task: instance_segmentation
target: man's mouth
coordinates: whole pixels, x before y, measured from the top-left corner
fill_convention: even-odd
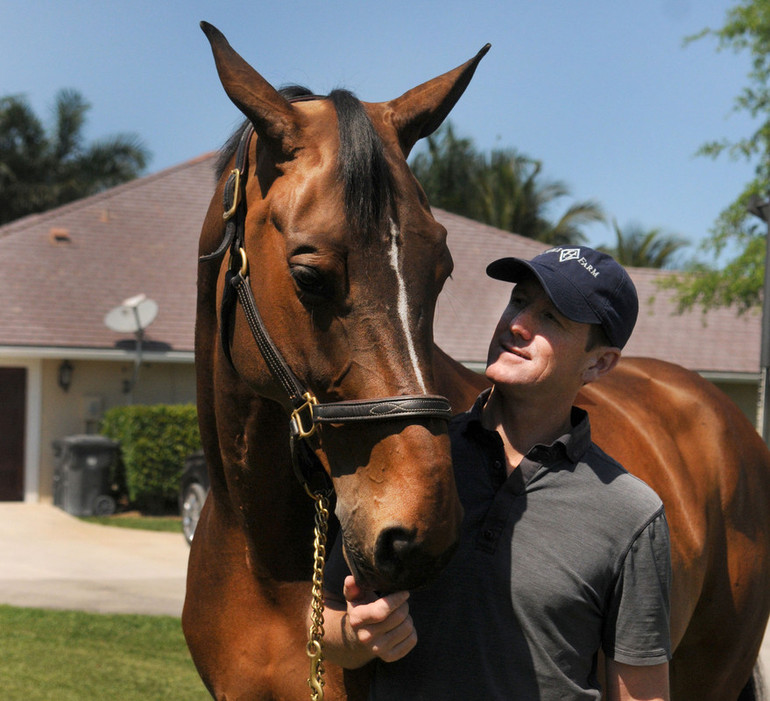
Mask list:
[[[521,348],[515,346],[511,346],[501,342],[500,347],[504,353],[513,355],[520,358],[524,360],[529,360],[530,358],[528,354],[524,352]]]

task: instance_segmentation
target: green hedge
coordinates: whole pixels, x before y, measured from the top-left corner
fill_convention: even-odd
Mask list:
[[[112,408],[106,412],[99,433],[119,443],[126,491],[133,505],[143,511],[158,513],[176,501],[184,459],[191,453],[200,449],[201,445],[198,427],[196,406],[189,405],[136,405]]]

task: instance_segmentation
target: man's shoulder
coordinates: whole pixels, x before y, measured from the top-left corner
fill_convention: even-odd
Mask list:
[[[656,492],[645,482],[636,476],[623,465],[592,442],[588,449],[579,462],[583,470],[608,487],[609,491],[615,492],[622,501],[632,504],[637,508],[650,512],[658,512],[662,506],[662,501]]]

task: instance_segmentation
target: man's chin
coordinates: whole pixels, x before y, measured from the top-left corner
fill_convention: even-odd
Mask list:
[[[518,372],[518,367],[523,359],[511,353],[501,353],[496,357],[488,361],[485,373],[486,377],[493,382],[503,382]]]

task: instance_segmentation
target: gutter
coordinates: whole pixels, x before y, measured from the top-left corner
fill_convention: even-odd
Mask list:
[[[89,360],[134,362],[136,355],[136,351],[132,349],[100,349],[76,347],[0,346],[0,363],[4,358],[23,359],[52,359]],[[194,351],[173,350],[169,351],[144,350],[142,355],[145,362],[194,363]]]

